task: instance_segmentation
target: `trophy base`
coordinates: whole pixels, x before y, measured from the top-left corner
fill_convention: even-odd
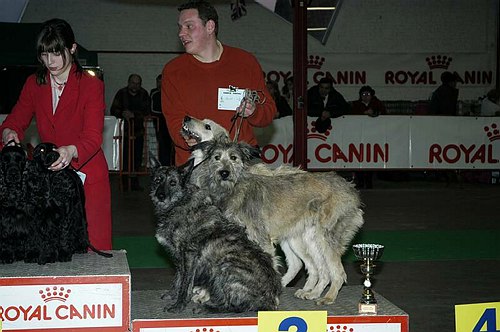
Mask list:
[[[376,315],[377,313],[377,304],[375,303],[369,303],[371,304],[363,303],[359,303],[358,306],[358,310],[359,314],[370,315]]]

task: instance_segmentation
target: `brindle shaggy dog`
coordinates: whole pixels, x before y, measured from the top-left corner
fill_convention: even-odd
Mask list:
[[[296,297],[307,299],[317,299],[318,304],[332,304],[347,277],[341,259],[348,245],[363,223],[360,197],[353,185],[334,172],[311,173],[288,167],[271,171],[261,164],[250,166],[255,152],[254,148],[245,143],[237,143],[222,139],[205,143],[202,147],[203,162],[196,167],[196,178],[192,181],[207,189],[215,203],[225,212],[225,216],[245,226],[250,239],[256,241],[267,253],[274,254],[274,244],[280,244],[285,253],[288,265],[287,275],[283,278],[283,285],[287,284],[300,270],[303,261],[308,272],[308,277],[303,289],[296,291]],[[327,285],[331,284],[328,292],[320,298]]]
[[[171,312],[181,312],[191,300],[193,292],[197,289],[208,293],[203,303],[198,309],[213,312],[239,312],[277,309],[281,290],[280,277],[273,267],[271,256],[263,251],[257,244],[249,240],[242,226],[225,218],[220,210],[213,204],[207,192],[190,183],[189,180],[193,166],[193,159],[181,168],[161,166],[155,158],[151,156],[150,161],[152,168],[152,181],[150,194],[158,221],[156,236],[157,240],[173,257],[176,267],[175,283],[172,289],[175,303],[166,309]]]

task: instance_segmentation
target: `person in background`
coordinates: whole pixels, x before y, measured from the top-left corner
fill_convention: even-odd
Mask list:
[[[246,51],[223,44],[217,38],[219,28],[217,11],[210,3],[204,0],[187,1],[179,6],[178,35],[187,52],[167,63],[163,69],[162,82],[162,107],[176,151],[175,160],[176,166],[186,162],[190,155],[190,147],[198,143],[195,138],[182,136],[180,132],[184,118],[188,116],[200,119],[210,119],[225,127],[233,139],[239,130],[238,140],[256,146],[258,142],[253,132],[253,127],[264,127],[272,123],[276,113],[276,106],[266,87],[261,66],[253,55]],[[235,88],[257,91],[260,100],[253,102],[248,98],[244,100],[237,106],[219,98],[224,93],[228,93]]]
[[[134,153],[131,157],[133,161],[133,167],[129,172],[138,172],[142,164],[143,149],[144,143],[144,117],[150,114],[150,98],[148,93],[142,86],[142,78],[137,74],[131,74],[128,79],[128,85],[117,92],[114,98],[110,111],[111,115],[121,119],[125,119],[124,123],[123,144],[122,150],[123,152],[123,164],[122,170],[128,173],[129,143],[129,133],[130,125],[132,125],[134,130],[134,139],[133,141]],[[139,184],[138,177],[131,173],[131,189],[140,192],[142,188]],[[122,177],[124,188],[126,188],[128,181],[127,176]]]
[[[286,100],[281,94],[279,88],[279,86],[277,82],[273,80],[269,80],[266,82],[266,86],[269,92],[273,98],[278,112],[276,114],[276,118],[279,118],[292,115],[292,110],[290,106],[288,104]]]
[[[323,133],[331,126],[331,118],[335,118],[350,113],[350,106],[345,99],[333,86],[333,81],[327,77],[323,77],[318,83],[318,84],[308,89],[307,94],[307,103],[308,109],[307,114],[312,117],[316,117],[316,128],[318,132]]]
[[[386,114],[386,109],[384,105],[375,95],[375,90],[369,86],[362,86],[359,91],[359,98],[352,102],[352,107],[351,114],[356,115],[367,115],[371,117],[375,117]],[[374,171],[358,171],[354,173],[354,178],[357,188],[362,189],[362,188],[369,189],[373,189],[373,179]]]
[[[294,91],[294,87],[293,76],[289,77],[287,77],[284,82],[284,84],[282,88],[282,95],[286,100],[293,113],[294,105],[293,95]]]
[[[458,79],[457,75],[450,72],[446,71],[441,74],[441,80],[442,84],[433,92],[429,106],[430,114],[435,115],[448,115],[453,116],[457,115],[457,106],[459,90],[456,88]]]
[[[352,102],[351,114],[358,115],[367,115],[373,117],[387,114],[386,109],[384,105],[375,95],[375,90],[369,86],[362,86],[359,91],[359,98]]]
[[[101,80],[84,72],[78,61],[77,51],[78,47],[71,26],[63,19],[54,18],[43,23],[36,41],[36,51],[40,65],[36,73],[28,77],[16,105],[0,127],[3,146],[12,141],[19,143],[23,140],[25,132],[34,116],[41,141],[54,143],[58,147],[59,157],[48,169],[56,172],[70,166],[78,172],[84,184],[85,208],[90,243],[96,248],[102,250],[110,250],[112,246],[111,198],[107,163],[102,148],[105,109],[104,94],[104,85]]]
[[[500,91],[496,89],[491,89],[483,99],[481,103],[481,110],[480,115],[483,116],[500,116]]]
[[[172,142],[167,127],[165,118],[162,111],[161,100],[161,80],[162,76],[161,74],[156,77],[156,87],[150,91],[151,103],[151,109],[152,115],[158,117],[158,125],[156,129],[155,127],[157,133],[158,151],[159,156],[158,157],[161,165],[168,166],[173,165]],[[155,120],[155,126],[157,124]]]

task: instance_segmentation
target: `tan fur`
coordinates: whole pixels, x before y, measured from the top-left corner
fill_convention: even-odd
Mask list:
[[[204,150],[204,162],[199,166],[194,182],[207,187],[228,217],[244,225],[250,238],[259,243],[269,254],[274,252],[273,244],[280,244],[285,254],[289,269],[281,281],[284,285],[293,279],[304,263],[308,273],[308,278],[303,289],[296,292],[296,296],[305,299],[318,299],[317,304],[326,304],[333,303],[342,285],[347,279],[341,260],[347,246],[363,223],[361,204],[358,193],[351,184],[334,172],[311,173],[290,167],[284,167],[273,170],[262,164],[250,165],[251,147],[246,144],[215,140],[212,145]],[[323,298],[319,298],[329,283],[330,288]]]

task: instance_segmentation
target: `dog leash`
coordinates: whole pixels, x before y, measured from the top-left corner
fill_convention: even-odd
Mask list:
[[[233,142],[237,142],[239,137],[240,132],[244,119],[244,112],[248,102],[254,105],[258,104],[263,105],[266,100],[265,94],[263,95],[262,91],[247,89],[245,89],[245,94],[244,94],[242,107],[238,113],[237,111],[231,120],[232,124],[229,132],[231,133],[239,117],[241,117],[239,124],[238,123],[236,131]],[[260,95],[261,93],[264,97],[262,101]]]

